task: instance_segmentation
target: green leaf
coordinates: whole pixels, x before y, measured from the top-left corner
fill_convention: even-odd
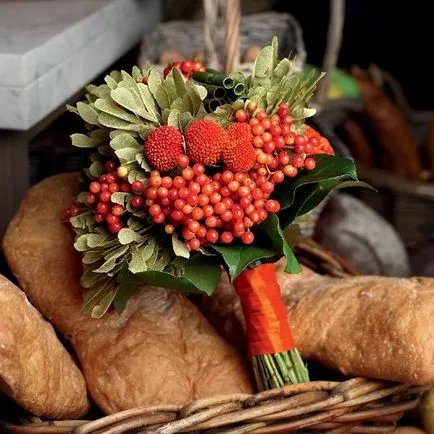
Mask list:
[[[110,89],[116,89],[118,84],[118,82],[108,75],[104,78],[105,83],[106,82]]]
[[[75,240],[74,247],[77,251],[82,252],[86,251],[89,247],[88,248],[87,240],[88,234],[84,234],[80,236]]]
[[[128,202],[131,195],[130,193],[120,192],[116,192],[111,195],[111,202],[117,204],[121,205],[125,207],[127,202]]]
[[[112,91],[111,94],[112,99],[122,106],[136,114],[142,109],[144,108],[144,104],[143,104],[141,99],[136,99],[130,90],[124,87],[119,87]]]
[[[120,149],[127,148],[136,148],[137,150],[141,150],[142,148],[141,144],[133,137],[130,134],[123,132],[121,134],[117,135],[110,141],[110,145],[115,151]]]
[[[337,156],[323,155],[317,155],[313,157],[316,161],[316,169],[309,171],[305,171],[295,178],[286,181],[278,186],[273,194],[273,198],[280,201],[282,209],[286,209],[294,202],[297,190],[299,187],[309,184],[315,184],[321,181],[343,177],[343,176],[349,179],[357,180],[357,174],[355,165],[353,160]]]
[[[181,131],[181,132],[185,132],[185,131],[189,125],[194,119],[190,112],[182,112],[179,117],[179,127]]]
[[[121,314],[125,308],[128,301],[132,296],[137,291],[139,287],[137,285],[121,284],[120,284],[118,288],[118,291],[113,301],[113,304],[116,310],[119,314]]]
[[[174,127],[178,129],[179,127],[179,123],[180,113],[179,111],[175,109],[176,110],[170,110],[170,113],[167,119],[167,125],[173,126]]]
[[[124,109],[115,105],[109,100],[99,98],[95,102],[95,107],[102,112],[111,115],[115,117],[126,121],[130,123],[137,123],[139,122],[138,118],[134,115],[125,111]],[[123,89],[118,89],[121,90]]]
[[[279,219],[277,215],[273,213],[271,213],[264,222],[259,225],[255,232],[259,232],[258,236],[269,240],[272,248],[276,253],[285,256],[287,263],[285,269],[286,272],[294,274],[300,272],[301,268],[281,229]]]
[[[100,124],[112,129],[121,130],[126,130],[139,132],[143,126],[143,122],[136,118],[136,123],[129,122],[107,113],[101,112],[98,116],[98,120]]]
[[[144,251],[144,249],[138,249],[132,253],[132,257],[130,263],[129,261],[128,269],[134,274],[143,272],[147,271],[147,262],[145,262],[149,259]]]
[[[90,248],[103,247],[108,239],[109,239],[109,235],[97,234],[88,234],[87,237],[87,243]]]
[[[182,97],[186,92],[186,87],[184,79],[179,69],[177,68],[172,68],[171,74],[173,78],[176,91],[178,97]]]
[[[97,111],[93,109],[90,105],[83,102],[78,102],[77,105],[77,109],[80,115],[84,121],[90,124],[94,125],[98,125],[98,115]]]
[[[197,254],[187,261],[186,260],[184,271],[182,275],[176,276],[168,272],[151,270],[141,273],[133,274],[126,268],[122,269],[118,276],[118,281],[121,283],[141,285],[141,284],[157,286],[169,288],[184,292],[189,292],[204,293],[210,296],[215,289],[220,279],[221,271],[219,260],[215,257]]]
[[[172,244],[173,250],[176,256],[182,257],[187,259],[190,257],[190,253],[185,244],[186,243],[181,240],[180,240],[176,232],[172,235]]]
[[[236,245],[228,246],[213,245],[209,247],[221,255],[228,269],[231,280],[233,280],[252,263],[265,259],[274,257],[276,255],[276,251],[270,247],[270,248],[251,246],[240,246]]]
[[[106,274],[111,271],[115,267],[116,263],[116,259],[114,258],[106,261],[98,268],[93,270],[94,273],[97,273]]]
[[[73,134],[70,136],[72,145],[81,148],[92,148],[97,147],[100,143],[100,141],[83,134],[80,134],[76,133],[78,134]]]
[[[165,89],[163,85],[163,80],[160,74],[157,70],[153,68],[150,72],[148,79],[148,86],[154,98],[157,102],[158,106],[163,109],[170,107],[170,103],[169,98]]]
[[[286,76],[289,72],[291,65],[291,61],[287,58],[283,58],[277,65],[274,69],[273,74],[273,78],[277,81],[279,81]]]
[[[89,169],[91,176],[96,178],[102,175],[104,171],[104,166],[102,162],[100,161],[96,161],[92,163]]]
[[[117,293],[118,289],[117,285],[116,287],[112,288],[105,293],[104,297],[102,297],[100,301],[93,307],[91,315],[92,318],[99,319],[105,314],[111,305]]]
[[[138,83],[137,86],[141,98],[149,115],[153,117],[153,122],[159,123],[160,117],[160,111],[158,106],[148,86],[142,83]]]
[[[116,156],[118,157],[122,164],[126,164],[134,162],[136,162],[136,156],[138,152],[138,150],[135,146],[134,148],[127,148],[119,149],[115,151]]]
[[[112,251],[106,252],[104,259],[107,261],[113,259],[117,259],[124,255],[124,254],[128,252],[129,248],[128,244],[125,246],[116,246],[112,249],[109,249]]]
[[[124,228],[119,231],[118,236],[119,242],[124,245],[129,244],[133,242],[141,242],[143,239],[139,234],[132,230],[128,228]]]

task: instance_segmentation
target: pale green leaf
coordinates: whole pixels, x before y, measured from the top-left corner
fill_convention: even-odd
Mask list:
[[[124,164],[134,162],[136,161],[136,155],[138,151],[137,148],[123,148],[115,151],[115,153],[123,165]]]
[[[99,123],[109,128],[120,130],[140,131],[142,126],[139,119],[137,119],[136,124],[120,119],[114,116],[107,113],[101,112],[103,113],[99,113],[98,118]]]
[[[137,87],[144,105],[149,115],[154,117],[154,122],[158,123],[160,118],[160,111],[158,106],[148,86],[142,83],[137,83]]]
[[[91,318],[99,319],[104,316],[104,315],[107,311],[111,305],[114,299],[115,298],[119,288],[119,286],[110,289],[98,303],[98,304],[93,307],[91,316],[93,317]]]
[[[92,138],[98,140],[102,142],[103,141],[107,140],[109,137],[108,130],[104,128],[100,128],[94,130],[89,133]]]
[[[87,241],[89,248],[103,247],[108,239],[108,235],[98,234],[88,234]]]
[[[172,235],[172,244],[173,250],[176,256],[182,257],[188,259],[190,256],[189,250],[186,246],[184,241],[180,240],[176,232]]]
[[[120,243],[124,245],[129,244],[133,242],[140,242],[142,241],[142,237],[137,233],[128,228],[123,228],[118,234],[118,238]]]
[[[136,100],[130,90],[126,88],[119,87],[116,89],[112,90],[111,95],[112,99],[122,106],[135,113],[144,107],[143,103],[140,99]],[[141,104],[138,103],[139,100]]]
[[[83,134],[82,134],[77,133],[70,136],[72,145],[81,148],[90,148],[97,147],[100,143],[100,141]]]
[[[117,88],[118,82],[111,77],[112,76],[107,75],[104,79],[105,83],[106,82],[110,89],[112,89],[112,90]]]
[[[131,196],[131,194],[130,193],[122,192],[116,192],[111,195],[111,202],[117,204],[124,206],[125,206]]]
[[[178,97],[171,105],[170,108],[172,110],[178,110],[182,113],[188,112],[189,110],[189,106],[182,97]]]
[[[111,259],[107,261],[106,261],[98,268],[93,270],[94,273],[103,273],[105,274],[111,271],[115,267],[116,263],[116,259]]]
[[[77,105],[77,109],[80,115],[84,121],[90,124],[94,125],[98,125],[98,115],[97,111],[93,109],[90,105],[83,102],[78,102]]]
[[[102,175],[104,171],[104,166],[102,162],[100,161],[94,161],[89,168],[90,173],[92,177],[98,177]]]
[[[291,61],[287,58],[283,58],[277,65],[274,69],[273,74],[273,79],[279,82],[282,78],[286,77],[289,72],[291,65]]]
[[[181,132],[185,132],[185,131],[188,126],[194,119],[190,112],[181,112],[180,116],[179,117],[179,127],[181,131]]]
[[[134,65],[132,69],[132,75],[133,79],[137,82],[142,82],[143,78],[142,72],[141,72],[140,68],[136,65]]]
[[[142,147],[135,138],[128,134],[129,133],[122,132],[122,133],[117,135],[110,141],[110,145],[115,151],[118,150],[126,148],[134,148],[138,150],[142,150]]]
[[[124,255],[124,254],[128,252],[129,248],[128,244],[124,246],[116,247],[111,252],[107,252],[107,253],[104,257],[104,258],[106,261],[114,259],[117,259]]]
[[[89,247],[87,243],[87,240],[88,234],[85,234],[80,236],[75,240],[74,247],[77,251],[82,252],[86,251]]]
[[[142,248],[139,248],[132,252],[131,260],[128,267],[131,272],[135,274],[136,273],[147,271],[147,265],[146,261],[150,258],[150,254],[144,251],[146,250]]]
[[[186,88],[185,81],[181,73],[178,68],[172,68],[172,70],[170,74],[173,78],[174,83],[176,91],[176,93],[178,97],[182,97],[185,93],[186,92]]]
[[[157,102],[158,106],[162,108],[162,109],[170,107],[170,103],[169,98],[165,89],[163,85],[163,81],[161,76],[159,72],[155,69],[151,69],[148,79],[148,86],[154,98]]]
[[[89,251],[85,253],[82,259],[82,263],[88,265],[88,264],[92,264],[102,259],[102,252],[100,251]]]
[[[95,100],[95,107],[102,112],[109,114],[115,117],[129,122],[130,123],[136,123],[140,122],[138,118],[134,115],[127,112],[122,108],[115,105],[115,103],[105,99],[99,99]]]

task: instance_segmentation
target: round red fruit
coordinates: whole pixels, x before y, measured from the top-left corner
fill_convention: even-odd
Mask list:
[[[144,201],[143,197],[139,196],[133,196],[130,201],[132,207],[136,209],[140,208],[144,205]]]
[[[231,232],[225,231],[221,234],[220,238],[223,244],[229,244],[233,242],[234,238],[233,234]]]
[[[269,199],[265,204],[265,209],[269,212],[277,213],[280,209],[280,204],[277,200],[273,200]]]
[[[269,181],[265,181],[265,182],[261,184],[261,188],[263,192],[267,194],[271,194],[274,190],[274,186],[272,182]]]
[[[252,232],[248,231],[242,234],[241,239],[244,244],[252,244],[254,240],[254,235]]]
[[[100,195],[100,200],[103,202],[109,202],[111,197],[111,193],[108,191],[102,191]]]
[[[242,109],[238,109],[235,113],[235,117],[238,122],[246,122],[248,118],[248,115],[246,111]]]
[[[173,225],[169,224],[165,226],[165,232],[168,234],[173,234],[173,233],[175,229],[175,227]]]
[[[219,235],[217,231],[218,230],[213,229],[209,229],[206,234],[206,239],[211,243],[215,243],[218,241]]]
[[[103,222],[104,220],[104,216],[102,214],[98,213],[96,213],[94,217],[96,222],[99,223]]]
[[[292,164],[295,168],[299,168],[303,167],[304,163],[304,157],[301,155],[296,155],[296,156],[292,158]]]
[[[177,158],[177,162],[180,167],[187,167],[189,164],[190,160],[188,156],[184,154],[182,154]]]
[[[316,166],[316,163],[314,159],[310,157],[309,157],[305,159],[304,163],[307,170],[314,170]]]
[[[285,176],[283,172],[284,171],[277,171],[273,173],[272,177],[272,181],[277,184],[280,183],[282,183],[284,180]]]
[[[117,234],[122,228],[122,223],[120,222],[116,222],[109,226],[109,231],[114,234]]]
[[[137,192],[139,193],[143,191],[144,187],[144,186],[143,182],[139,180],[135,180],[131,185],[131,187],[132,191]],[[161,182],[161,177],[160,180]]]
[[[285,176],[289,177],[293,177],[297,176],[298,172],[298,170],[293,166],[289,164],[284,166],[283,171],[285,175]]]
[[[123,215],[124,211],[124,207],[121,205],[117,204],[113,206],[111,211],[113,215],[118,216],[118,217]]]
[[[92,204],[96,202],[96,198],[95,194],[91,193],[87,193],[86,196],[86,201],[88,204]]]
[[[90,192],[95,193],[95,194],[99,192],[101,188],[100,183],[96,182],[92,182],[90,185]]]
[[[150,207],[149,208],[149,214],[154,217],[161,213],[161,207],[159,205],[155,204]]]

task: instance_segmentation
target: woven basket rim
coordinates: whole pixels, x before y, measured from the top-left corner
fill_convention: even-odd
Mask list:
[[[3,424],[0,428],[4,433],[68,433],[79,434],[116,433],[121,434],[140,429],[140,432],[166,434],[207,432],[211,429],[224,429],[223,433],[240,434],[248,433],[263,434],[282,432],[300,432],[299,429],[312,429],[316,432],[339,433],[351,432],[364,433],[382,433],[393,432],[396,423],[405,411],[413,409],[418,405],[420,396],[428,387],[407,385],[360,378],[353,378],[342,382],[326,381],[313,381],[258,393],[254,395],[246,394],[233,394],[201,399],[184,406],[178,405],[151,405],[123,411],[91,421],[82,420],[49,422],[34,418],[30,424],[24,425]]]

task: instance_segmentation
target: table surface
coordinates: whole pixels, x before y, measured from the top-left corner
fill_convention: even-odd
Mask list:
[[[135,45],[146,31],[152,29],[161,20],[161,0],[37,0],[35,1],[12,1],[0,2],[0,106],[4,108],[0,113],[0,129],[28,130],[58,107],[118,59]]]

